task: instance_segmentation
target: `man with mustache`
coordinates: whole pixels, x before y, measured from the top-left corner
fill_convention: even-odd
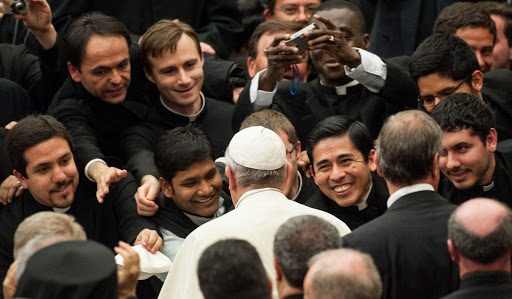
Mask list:
[[[39,116],[29,116],[21,120],[6,136],[7,149],[13,168],[13,173],[27,191],[24,192],[9,205],[2,208],[0,212],[0,272],[0,279],[3,279],[12,260],[13,238],[16,228],[26,217],[41,211],[52,211],[70,214],[83,226],[88,238],[102,243],[112,249],[121,240],[133,244],[140,244],[153,253],[161,248],[162,240],[156,230],[156,226],[150,221],[138,216],[133,198],[137,185],[133,178],[128,177],[111,186],[110,191],[102,205],[95,200],[96,184],[84,179],[80,180],[74,157],[70,135],[63,125],[51,116],[43,115]]]
[[[512,182],[512,152],[498,149],[498,137],[495,116],[489,106],[474,96],[467,94],[456,94],[446,98],[432,112],[433,117],[443,130],[443,148],[439,160],[440,168],[444,175],[440,185],[440,193],[455,204],[460,204],[472,198],[480,197],[493,198],[503,202],[511,206]]]

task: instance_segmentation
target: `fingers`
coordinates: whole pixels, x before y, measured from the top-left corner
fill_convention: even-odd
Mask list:
[[[200,42],[200,45],[202,53],[210,54],[211,55],[215,55],[216,53],[215,49],[210,45],[204,42]]]
[[[105,198],[109,192],[108,186],[106,185],[104,181],[100,181],[102,182],[97,182],[97,188],[96,197],[99,203],[103,203]]]
[[[19,180],[14,176],[10,174],[0,185],[0,202],[5,205],[6,204],[11,203],[13,198],[20,195],[23,189],[21,185]]]
[[[338,29],[329,19],[322,17],[318,15],[314,15],[314,18],[319,21],[325,25],[327,29],[332,30],[338,30]]]
[[[144,248],[152,253],[156,253],[156,251],[160,250],[162,246],[163,241],[162,240],[156,231],[147,229],[145,229],[140,232],[134,245],[142,245]]]
[[[0,3],[0,20],[3,18],[5,11],[4,5],[1,1]]]
[[[152,194],[155,193],[150,186],[144,184],[138,188],[135,197],[137,207],[137,211],[139,215],[144,216],[152,216],[156,213],[158,209],[158,205],[153,201],[157,196]]]
[[[8,131],[12,129],[16,126],[17,122],[16,121],[12,121],[8,123],[5,127],[6,131],[7,129]]]
[[[274,39],[269,47],[274,47],[278,46],[281,42],[289,39],[290,38],[290,34],[285,34],[281,35],[276,35]]]

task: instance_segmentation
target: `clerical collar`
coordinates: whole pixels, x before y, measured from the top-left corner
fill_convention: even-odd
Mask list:
[[[347,88],[355,86],[359,84],[359,82],[355,80],[353,80],[343,85],[336,86],[334,87],[335,91],[336,94],[341,96],[347,94]],[[327,87],[327,86],[320,78],[320,84]]]
[[[200,114],[201,114],[204,109],[205,105],[205,100],[204,96],[202,92],[200,92],[200,96],[202,103],[202,105],[199,111],[196,113],[192,115],[186,115],[178,112],[174,110],[168,106],[166,104],[162,97],[161,95],[160,97],[160,101],[164,108],[175,114],[188,118],[190,122],[191,122],[195,121]]]
[[[61,208],[53,207],[53,211],[57,213],[63,214],[70,210],[71,207]]]
[[[225,212],[224,201],[226,200],[219,196],[219,208],[216,212],[212,217],[204,217],[187,213],[185,211],[184,213],[193,223],[199,226],[200,226],[215,218],[222,216]]]
[[[491,190],[495,185],[494,179],[490,184],[481,186],[484,192],[487,192]]]
[[[373,185],[373,184],[371,181],[370,187],[364,199],[361,203],[357,204],[357,207],[359,211],[363,210],[368,207],[367,200],[371,192]]]
[[[303,184],[303,180],[300,172],[298,171],[297,170],[298,176],[299,186],[296,193],[293,198],[290,199],[294,201],[298,198],[298,197],[301,191]]]

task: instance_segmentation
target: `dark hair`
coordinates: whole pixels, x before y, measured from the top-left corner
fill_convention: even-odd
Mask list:
[[[292,287],[302,289],[305,275],[308,269],[308,261],[315,255],[325,250],[339,248],[341,245],[341,240],[339,232],[335,226],[328,222],[316,216],[310,215],[291,217],[290,219],[280,226],[275,235],[273,249],[274,255],[286,279]]]
[[[346,9],[352,12],[357,20],[361,27],[361,33],[367,33],[367,30],[365,18],[362,12],[358,6],[351,2],[342,0],[329,0],[324,2],[318,7],[317,12],[322,11],[326,11],[334,9]]]
[[[249,40],[248,47],[248,56],[253,58],[257,58],[258,43],[261,37],[265,34],[271,34],[281,32],[289,32],[293,33],[301,29],[303,25],[293,22],[289,21],[275,20],[269,20],[261,23],[256,27]]]
[[[243,121],[241,125],[240,130],[244,129],[248,127],[257,126],[262,126],[275,132],[278,134],[278,130],[282,130],[288,137],[288,141],[294,145],[299,140],[295,128],[285,115],[278,111],[270,109],[264,109],[251,114]]]
[[[508,206],[498,202],[507,211],[506,215],[498,226],[491,232],[484,236],[479,236],[468,230],[464,226],[457,218],[457,210],[453,212],[448,221],[448,238],[451,239],[457,248],[461,256],[484,264],[488,264],[505,255],[512,246],[512,214]]]
[[[126,28],[120,21],[113,17],[105,15],[99,12],[92,12],[83,15],[71,23],[65,34],[63,39],[64,43],[64,48],[63,52],[67,61],[77,68],[79,68],[83,57],[85,53],[86,46],[92,35],[107,36],[122,36],[126,41],[128,47],[131,42],[129,31]]]
[[[469,2],[456,2],[444,8],[440,13],[435,22],[433,30],[434,33],[444,33],[453,35],[458,29],[467,27],[472,28],[483,28],[488,29],[493,36],[493,44],[496,40],[496,28],[494,23],[488,13],[473,3]]]
[[[472,133],[480,137],[480,138],[484,144],[491,128],[496,128],[495,114],[488,105],[478,98],[469,94],[461,93],[448,96],[435,107],[431,115],[439,125],[443,131],[450,132],[455,132],[464,129],[470,129]]]
[[[376,144],[378,162],[383,175],[386,180],[396,185],[412,185],[432,174],[435,156],[442,150],[442,131],[438,124],[427,114],[419,110],[408,110],[400,112],[389,117],[386,121],[379,134]]]
[[[364,123],[351,119],[341,115],[335,115],[327,118],[318,123],[312,130],[309,135],[308,138],[307,154],[312,165],[314,163],[313,154],[313,150],[318,143],[325,139],[333,137],[342,137],[347,136],[354,145],[358,151],[360,151],[365,161],[367,162],[370,151],[374,148],[372,138],[368,128]]]
[[[140,41],[139,56],[143,66],[146,71],[151,71],[151,65],[149,61],[149,57],[159,57],[166,51],[175,52],[179,41],[184,34],[188,36],[193,40],[199,55],[202,55],[199,38],[193,28],[189,25],[185,23],[172,21],[173,20],[163,19],[152,25],[142,36]]]
[[[13,169],[17,170],[26,177],[27,175],[26,170],[27,162],[24,157],[25,151],[34,146],[55,137],[59,137],[66,140],[72,151],[72,145],[71,138],[68,131],[62,123],[61,123],[53,117],[48,115],[30,115],[20,120],[14,128],[7,132],[6,137],[6,144],[7,150]]]
[[[177,127],[172,130],[166,132],[160,139],[155,149],[154,158],[154,162],[160,175],[170,183],[178,171],[184,171],[197,162],[201,162],[207,160],[214,160],[214,155],[212,145],[209,139],[203,131],[191,125],[186,127]]]
[[[198,262],[197,272],[200,288],[205,298],[212,299],[226,299],[230,298],[245,299],[259,299],[270,298],[270,283],[266,272],[260,257],[255,247],[245,240],[235,239],[227,239],[216,242],[208,247],[202,254]]]
[[[474,3],[479,7],[486,11],[490,15],[496,15],[500,16],[504,18],[504,33],[509,45],[509,47],[512,46],[512,5],[508,3],[503,3],[491,1],[485,1],[481,2]]]
[[[477,59],[473,51],[464,41],[459,38],[449,34],[433,34],[422,42],[411,56],[410,71],[412,78],[416,81],[421,77],[436,73],[447,77],[456,80],[470,79],[473,72],[480,69]]]

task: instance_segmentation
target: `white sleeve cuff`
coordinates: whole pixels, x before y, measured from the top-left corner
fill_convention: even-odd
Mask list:
[[[91,178],[89,177],[88,172],[89,167],[95,162],[100,162],[107,166],[108,166],[106,162],[104,160],[97,158],[89,161],[86,165],[84,169],[86,178],[92,182],[96,182]]]
[[[277,83],[272,92],[267,91],[258,90],[259,86],[259,79],[262,73],[266,71],[266,68],[257,73],[256,74],[251,81],[250,86],[250,101],[254,109],[255,110],[259,110],[271,106],[273,97],[277,89]]]
[[[357,81],[368,89],[372,92],[376,93],[380,91],[384,86],[387,75],[387,66],[380,57],[374,54],[363,49],[355,48],[360,54],[361,58],[361,64],[355,68],[351,68],[345,65],[345,71],[348,76]]]

